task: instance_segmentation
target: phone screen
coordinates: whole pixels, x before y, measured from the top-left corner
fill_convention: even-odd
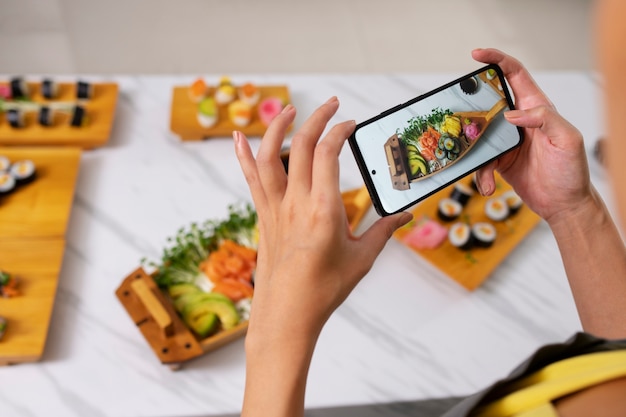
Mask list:
[[[378,213],[384,216],[404,210],[521,144],[522,140],[521,130],[504,119],[503,112],[514,107],[501,70],[497,65],[489,65],[357,125],[349,142]]]

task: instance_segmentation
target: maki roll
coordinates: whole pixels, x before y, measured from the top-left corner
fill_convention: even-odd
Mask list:
[[[458,218],[462,211],[463,206],[457,201],[450,198],[444,198],[439,202],[438,207],[438,217],[443,221],[449,222],[454,220]]]
[[[495,226],[493,224],[485,222],[480,222],[474,224],[471,229],[471,232],[473,239],[474,244],[478,247],[486,248],[492,246],[492,245],[496,238],[497,234]]]
[[[14,190],[16,186],[16,182],[14,177],[10,173],[6,172],[0,174],[0,196],[8,195]]]
[[[93,87],[90,83],[82,81],[78,81],[76,85],[76,95],[77,99],[82,100],[80,99],[86,100],[91,99],[91,98],[93,94]]]
[[[54,80],[50,79],[44,79],[41,84],[41,91],[44,98],[49,99],[54,99],[57,97],[58,93],[58,86],[56,82]]]
[[[29,95],[29,89],[27,84],[22,77],[15,77],[10,80],[10,86],[11,94],[12,98],[27,98]]]
[[[473,244],[473,235],[470,226],[467,224],[462,222],[458,222],[453,224],[450,228],[448,232],[448,238],[450,242],[453,246],[462,250],[468,250],[472,248]]]
[[[79,105],[76,105],[72,111],[72,115],[70,121],[70,125],[73,127],[81,127],[85,125],[86,125],[87,120],[86,119],[86,112],[85,108]]]
[[[51,107],[47,106],[42,106],[39,111],[38,118],[39,123],[43,126],[52,126],[54,123],[54,115],[55,115],[54,111]]]
[[[8,171],[11,164],[10,165],[10,160],[5,156],[0,155],[0,174],[4,173]]]
[[[15,179],[16,184],[20,185],[29,183],[34,180],[36,175],[36,171],[34,163],[30,160],[23,160],[14,163],[11,167],[9,172],[11,176]]]
[[[488,218],[494,221],[502,221],[506,219],[509,215],[509,208],[504,198],[500,197],[495,197],[487,200],[485,204],[485,213]]]
[[[201,100],[198,106],[197,120],[202,127],[207,128],[212,127],[217,122],[218,118],[218,110],[215,101],[212,97],[208,97]]]
[[[523,205],[523,201],[515,191],[511,190],[504,193],[502,197],[505,201],[509,209],[509,214],[511,215],[516,214]]]
[[[6,117],[11,127],[16,128],[21,128],[25,126],[25,120],[24,113],[21,109],[17,108],[13,108],[6,111]]]
[[[469,187],[461,183],[456,183],[451,193],[450,198],[454,200],[459,202],[463,206],[465,206],[471,197],[475,192]]]
[[[475,93],[478,89],[478,83],[475,77],[470,77],[460,82],[460,87],[462,91],[466,94],[471,95]]]

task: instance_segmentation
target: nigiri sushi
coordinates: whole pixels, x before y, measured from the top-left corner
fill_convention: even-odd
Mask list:
[[[212,97],[206,97],[199,102],[198,108],[197,119],[199,123],[202,127],[207,128],[212,127],[217,122],[218,118],[218,110],[215,101]]]
[[[251,83],[247,83],[240,87],[239,92],[239,98],[251,106],[253,106],[257,104],[260,98],[260,90],[255,84]]]
[[[228,104],[235,100],[236,94],[236,90],[231,81],[229,77],[223,77],[220,79],[220,83],[215,92],[215,99],[218,105],[223,105]]]
[[[269,126],[272,120],[282,111],[283,107],[283,102],[280,98],[276,97],[268,97],[263,100],[259,103],[258,110],[258,114],[261,121],[265,126]]]
[[[228,112],[230,120],[236,125],[242,127],[246,126],[250,123],[252,116],[252,109],[250,105],[241,100],[237,100],[228,105]]]
[[[190,85],[189,90],[189,95],[190,99],[194,102],[200,102],[206,96],[207,92],[207,86],[203,78],[198,78]]]

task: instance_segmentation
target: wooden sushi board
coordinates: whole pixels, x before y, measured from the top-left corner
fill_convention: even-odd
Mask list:
[[[189,96],[189,86],[174,87],[171,108],[170,128],[172,132],[179,136],[182,141],[197,141],[213,137],[231,137],[234,130],[238,130],[250,137],[261,137],[265,132],[267,127],[261,122],[257,114],[257,105],[252,109],[253,117],[250,124],[244,127],[238,126],[231,122],[228,116],[227,106],[219,106],[219,118],[217,123],[213,126],[209,128],[205,128],[200,125],[197,119],[197,110],[198,104],[192,101]],[[260,101],[269,97],[276,97],[282,99],[285,104],[290,103],[290,97],[288,87],[283,85],[278,85],[274,86],[258,86],[261,94]],[[208,96],[214,95],[214,88],[208,88]]]
[[[54,125],[49,127],[41,126],[37,121],[37,113],[30,112],[25,115],[25,126],[21,128],[13,128],[9,125],[4,112],[0,112],[0,145],[23,146],[76,146],[85,149],[92,149],[106,144],[110,135],[113,123],[118,95],[118,85],[114,83],[94,83],[93,88],[93,95],[91,99],[82,101],[87,113],[87,122],[85,126],[79,127],[73,127],[69,125],[70,115],[63,113],[57,113]],[[53,102],[76,103],[76,83],[58,83],[58,97],[53,100],[47,100],[41,95],[41,83],[28,83],[32,101],[39,103]]]
[[[11,194],[0,197],[0,239],[33,238],[63,238],[64,236],[71,208],[80,161],[81,149],[70,147],[57,148],[47,147],[25,148],[19,147],[0,147],[0,154],[7,157],[13,162],[26,159],[32,160],[35,165],[37,175],[34,181],[28,184],[20,186]]]
[[[407,246],[459,284],[469,290],[474,290],[484,282],[496,268],[539,222],[541,219],[524,204],[517,213],[502,222],[495,222],[488,219],[484,213],[484,205],[487,199],[476,193],[469,200],[458,221],[467,220],[471,223],[482,222],[490,222],[496,227],[497,235],[496,240],[490,248],[476,248],[466,252],[455,247],[446,239],[442,245],[435,249],[424,249],[420,250]],[[441,199],[449,196],[455,185],[451,185],[425,200],[411,211],[416,219],[424,215],[439,222],[445,226],[449,226],[437,218],[438,204]],[[496,191],[493,196],[498,196],[513,188],[496,173]],[[404,227],[395,232],[394,237],[404,244],[403,238],[412,229]],[[471,176],[459,181],[471,187]]]
[[[65,243],[62,238],[55,239],[25,240],[0,240],[0,265],[2,269],[9,272],[20,280],[19,285],[21,295],[10,298],[0,298],[0,314],[8,320],[7,330],[0,342],[0,365],[6,365],[39,360],[43,354],[56,292],[59,272],[61,267]]]
[[[247,321],[242,322],[232,329],[222,330],[215,334],[206,338],[198,339],[181,320],[167,296],[159,289],[152,276],[146,273],[142,268],[139,268],[126,277],[116,291],[116,295],[160,361],[175,368],[184,362],[214,350],[242,336],[246,333],[248,325]]]

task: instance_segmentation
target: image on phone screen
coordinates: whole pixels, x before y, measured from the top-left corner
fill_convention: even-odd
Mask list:
[[[350,143],[377,210],[382,215],[392,214],[407,208],[517,146],[522,140],[520,130],[504,119],[503,112],[514,107],[501,71],[494,66],[488,66],[417,98],[358,125],[350,139]]]

